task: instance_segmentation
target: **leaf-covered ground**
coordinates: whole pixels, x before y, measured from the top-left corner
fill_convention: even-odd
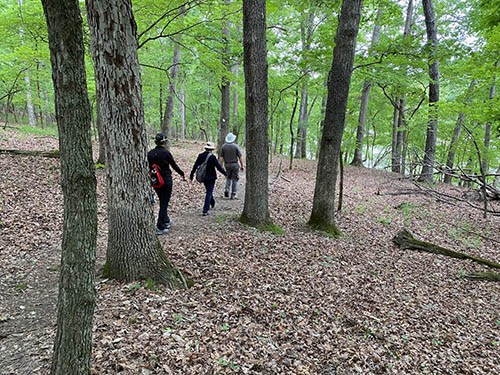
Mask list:
[[[500,283],[464,280],[463,274],[487,269],[471,262],[396,248],[390,239],[405,226],[418,238],[499,262],[499,217],[482,218],[482,213],[462,203],[423,194],[407,194],[418,189],[409,181],[387,172],[346,167],[343,208],[336,220],[344,235],[336,241],[306,227],[311,208],[315,170],[314,161],[294,161],[294,170],[288,171],[288,162],[274,158],[270,171],[270,206],[272,218],[284,231],[282,235],[259,231],[236,221],[244,200],[222,200],[223,179],[216,186],[217,205],[213,216],[201,217],[203,190],[199,184],[188,184],[175,175],[170,214],[174,222],[170,233],[160,238],[170,259],[193,278],[196,285],[187,291],[173,291],[145,283],[122,284],[99,277],[92,364],[94,374],[496,374],[500,373]],[[49,368],[56,321],[57,283],[63,212],[58,159],[0,155],[0,374],[46,374]],[[0,135],[0,148],[50,150],[57,148],[57,140],[49,137],[27,136],[4,130]],[[103,264],[106,244],[105,171],[97,169],[99,201],[98,269]],[[202,143],[174,142],[172,150],[181,168],[188,174]],[[467,189],[438,185],[435,190],[462,198]]]

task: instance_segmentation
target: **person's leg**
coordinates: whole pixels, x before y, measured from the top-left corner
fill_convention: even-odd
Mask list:
[[[157,228],[161,230],[167,229],[167,225],[170,221],[168,214],[168,206],[172,191],[172,179],[166,178],[165,181],[165,185],[159,189],[155,189],[158,195],[159,201],[160,201],[160,205],[157,223]]]
[[[228,198],[229,196],[230,191],[231,187],[232,180],[228,177],[226,177],[226,182],[225,186],[224,197]],[[226,167],[227,169],[227,166]]]
[[[237,192],[237,188],[239,177],[239,164],[236,163],[233,168],[231,177],[232,183],[231,197],[232,199],[236,197]]]
[[[238,179],[233,179],[232,182],[232,187],[231,198],[235,198],[237,193],[237,191]]]
[[[166,177],[164,186],[165,190],[165,196],[166,204],[164,222],[164,227],[168,229],[169,227],[170,229],[170,219],[168,213],[168,208],[171,197],[173,185],[172,177],[171,176],[167,178]]]
[[[209,209],[212,202],[216,203],[215,202],[213,198],[213,192],[215,184],[215,180],[213,181],[204,182],[204,184],[206,189],[205,202],[204,200],[203,212],[204,214],[208,213]]]

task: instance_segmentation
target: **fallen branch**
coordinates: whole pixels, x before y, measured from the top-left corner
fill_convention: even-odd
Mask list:
[[[480,272],[476,273],[470,274],[466,274],[462,277],[469,279],[474,280],[497,281],[500,281],[500,274],[493,272]]]
[[[473,256],[452,250],[427,242],[416,239],[410,232],[404,229],[393,238],[393,242],[403,249],[413,249],[446,256],[459,259],[467,259],[493,268],[500,269],[500,264],[489,260]]]
[[[60,156],[60,151],[58,150],[47,151],[31,150],[10,150],[0,149],[0,154],[11,154],[25,156],[38,156],[52,158],[59,158]]]

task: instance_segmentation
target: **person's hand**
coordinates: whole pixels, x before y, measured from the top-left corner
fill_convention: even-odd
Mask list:
[[[244,171],[244,166],[241,166],[240,169],[242,171]]]

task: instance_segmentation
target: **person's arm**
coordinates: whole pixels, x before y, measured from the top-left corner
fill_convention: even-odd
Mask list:
[[[199,154],[194,164],[190,174],[190,180],[193,180],[194,176],[195,173],[197,169],[201,163],[200,162],[200,156]]]
[[[241,154],[240,156],[239,154],[238,159],[240,163],[240,167],[241,171],[244,171],[244,165],[243,160]]]
[[[216,157],[214,156],[216,155],[213,155],[214,157],[215,166],[219,172],[225,176],[227,176],[227,174],[223,167],[221,165],[218,161]]]
[[[169,163],[176,172],[183,178],[185,178],[185,174],[184,173],[176,163],[174,159],[172,154],[169,151],[168,156],[168,161]]]

